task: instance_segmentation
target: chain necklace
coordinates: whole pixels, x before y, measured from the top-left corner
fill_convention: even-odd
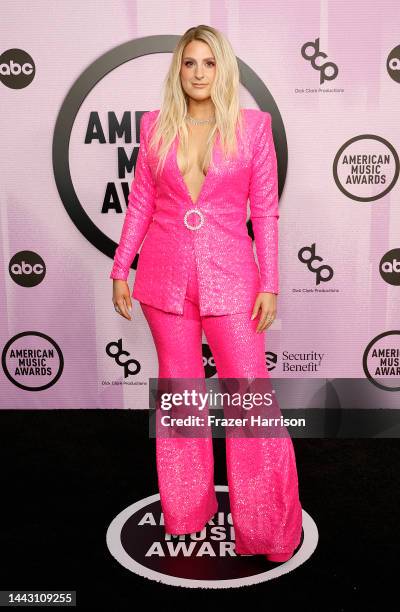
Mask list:
[[[187,113],[185,118],[191,123],[195,125],[209,124],[214,122],[215,120],[215,116],[211,118],[207,119],[196,119],[192,117],[191,117],[189,113]]]

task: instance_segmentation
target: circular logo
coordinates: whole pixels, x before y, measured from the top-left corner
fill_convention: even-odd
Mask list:
[[[21,89],[27,87],[32,81],[35,75],[35,65],[33,59],[26,51],[17,48],[13,48],[2,53],[0,57],[0,81],[6,86],[13,89]]]
[[[400,44],[390,51],[388,56],[386,65],[387,69],[389,75],[395,82],[400,83]]]
[[[397,181],[399,174],[399,157],[393,145],[380,136],[372,134],[364,134],[355,137],[344,143],[337,153],[333,163],[333,172],[335,183],[342,193],[351,199],[361,202],[370,202],[381,198],[391,191]]]
[[[25,287],[32,287],[41,283],[45,276],[46,270],[45,264],[42,258],[36,252],[25,250],[27,251],[21,251],[15,254],[10,261],[9,268],[10,277],[19,285]]]
[[[382,333],[377,336],[369,343],[364,352],[363,359],[363,368],[366,376],[374,385],[383,390],[394,391],[400,391],[399,380],[400,352],[400,330],[393,330]]]
[[[279,565],[269,562],[264,555],[236,555],[234,551],[234,529],[229,508],[229,491],[227,485],[217,485],[215,488],[217,493],[219,509],[202,531],[195,534],[174,536],[165,533],[159,494],[152,495],[133,504],[116,516],[109,526],[106,537],[107,545],[114,558],[122,565],[134,573],[151,580],[174,586],[193,588],[234,588],[263,582],[287,573],[300,566],[311,556],[317,545],[318,539],[318,530],[312,518],[303,510],[303,528],[302,539],[292,558],[288,561]]]
[[[59,194],[66,211],[77,228],[94,247],[112,259],[118,244],[107,235],[108,226],[105,221],[110,203],[118,200],[117,187],[112,181],[108,183],[103,203],[93,204],[95,197],[92,191],[87,194],[86,185],[76,184],[72,181],[70,151],[72,132],[77,136],[73,142],[86,143],[85,152],[88,168],[93,157],[97,160],[93,167],[98,171],[99,163],[99,144],[113,144],[113,149],[109,156],[109,160],[118,159],[118,177],[122,179],[127,167],[126,158],[122,138],[132,147],[130,110],[123,113],[123,119],[112,109],[103,109],[103,100],[108,98],[106,76],[110,79],[110,90],[118,91],[118,75],[111,72],[134,60],[142,60],[146,66],[158,60],[152,59],[153,55],[173,52],[179,37],[174,35],[156,35],[133,40],[122,44],[101,56],[81,74],[68,93],[61,107],[55,126],[52,150],[54,176]],[[255,72],[238,58],[242,85],[249,91],[261,110],[269,111],[273,117],[276,151],[279,159],[278,170],[279,196],[283,190],[287,167],[287,141],[283,122],[277,106],[269,90]],[[99,106],[103,112],[96,110],[96,87],[99,88]],[[83,151],[80,147],[77,165],[82,166]],[[102,125],[100,114],[107,116],[108,127]],[[136,255],[131,265],[132,269],[136,269],[138,256]],[[92,144],[93,154],[89,159],[90,153],[89,144]],[[128,100],[128,107],[132,108],[132,100]],[[101,198],[100,188],[97,183],[98,194]],[[82,193],[80,198],[77,193],[77,189]],[[138,83],[143,91],[143,83]],[[110,133],[108,143],[106,133]],[[90,103],[86,102],[90,94]]]
[[[379,268],[381,276],[384,281],[392,285],[400,286],[400,248],[396,248],[387,252],[381,259]]]
[[[5,374],[10,381],[19,388],[29,391],[42,391],[54,385],[61,376],[64,365],[64,359],[60,348],[54,340],[44,333],[32,331],[27,331],[16,335],[7,342],[2,351],[2,366]]]

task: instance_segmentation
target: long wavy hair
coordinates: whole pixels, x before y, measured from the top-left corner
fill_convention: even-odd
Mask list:
[[[188,97],[181,84],[180,73],[183,54],[187,44],[194,40],[202,41],[208,44],[212,51],[216,60],[216,69],[215,78],[211,87],[211,98],[215,107],[215,121],[208,137],[206,150],[202,163],[203,175],[211,162],[214,141],[219,132],[221,149],[225,158],[235,156],[237,152],[237,143],[236,132],[237,126],[242,135],[243,124],[242,115],[239,103],[239,69],[236,57],[230,42],[221,32],[207,25],[199,25],[189,29],[183,34],[174,50],[171,63],[164,82],[161,108],[153,127],[149,145],[158,157],[157,173],[162,171],[170,147],[178,133],[180,139],[184,161],[183,175],[188,171],[188,130],[185,119],[188,109]]]

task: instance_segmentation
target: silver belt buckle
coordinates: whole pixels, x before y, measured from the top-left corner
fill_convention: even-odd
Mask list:
[[[202,212],[198,209],[197,208],[193,208],[191,209],[186,211],[185,215],[184,216],[184,223],[187,228],[191,230],[196,230],[200,228],[204,223],[204,216]],[[187,219],[187,216],[191,213],[195,213],[199,215],[200,217],[200,222],[199,224],[195,226],[191,225],[190,224]]]

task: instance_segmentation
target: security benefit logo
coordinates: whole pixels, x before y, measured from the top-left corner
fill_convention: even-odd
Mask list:
[[[218,509],[201,531],[193,534],[173,535],[165,533],[164,521],[159,494],[143,499],[122,511],[111,523],[106,534],[107,545],[112,556],[123,566],[136,574],[149,579],[175,586],[193,588],[233,588],[263,582],[289,572],[303,564],[314,553],[318,540],[318,530],[312,518],[303,510],[303,527],[301,540],[292,558],[285,563],[269,562],[264,555],[236,555],[235,550],[235,532],[229,508],[229,496],[228,487],[224,485],[215,486],[218,503]]]

